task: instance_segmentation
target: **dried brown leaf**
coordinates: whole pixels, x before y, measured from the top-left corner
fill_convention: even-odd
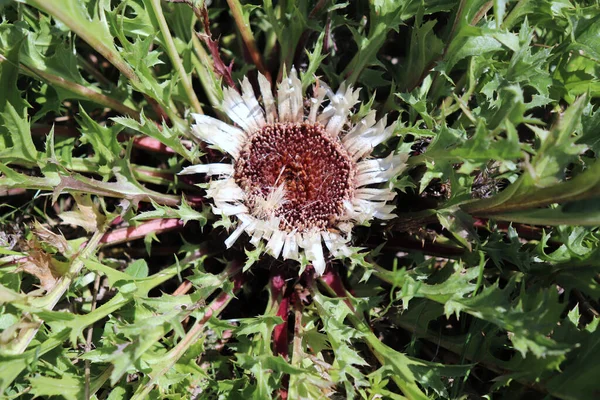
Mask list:
[[[200,11],[202,19],[201,19],[204,29],[204,33],[196,35],[206,44],[211,54],[214,64],[214,70],[216,74],[222,77],[227,85],[237,90],[235,83],[233,80],[232,75],[233,61],[227,66],[220,56],[219,45],[218,41],[213,39],[211,33],[207,7],[205,3]]]
[[[90,195],[84,195],[72,194],[77,203],[77,209],[74,211],[68,211],[64,212],[59,215],[64,224],[68,224],[82,227],[88,232],[93,232],[97,231],[99,225],[104,224],[104,217],[98,210],[96,206],[92,201]]]
[[[70,252],[70,248],[67,241],[63,235],[55,233],[38,222],[35,222],[34,231],[35,235],[43,242],[48,244],[55,248],[64,255],[68,255]]]
[[[38,248],[33,248],[29,253],[28,257],[23,261],[16,270],[20,272],[25,272],[34,276],[39,279],[41,288],[49,292],[55,285],[61,275],[56,269],[54,265],[52,255],[49,254]]]

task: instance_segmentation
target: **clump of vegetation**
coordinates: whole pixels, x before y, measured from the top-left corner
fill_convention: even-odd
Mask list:
[[[217,398],[320,398],[461,399],[481,397],[591,399],[600,392],[598,377],[600,288],[600,114],[600,7],[593,1],[378,0],[342,2],[334,0],[287,1],[106,0],[0,1],[0,397],[10,398],[61,397],[68,399]],[[245,192],[218,193],[215,183],[229,172],[240,151],[228,147],[247,137],[260,113],[269,125],[269,96],[274,95],[277,119],[331,146],[310,169],[285,161],[267,186],[254,186],[259,164],[237,168],[233,179]],[[305,172],[322,174],[312,180],[327,185],[334,172],[341,189],[299,204],[308,190],[290,184]],[[370,211],[348,208],[361,187],[353,180],[361,161],[377,165],[361,192]],[[366,153],[354,157],[348,141],[354,127],[364,127],[368,141],[353,143]],[[332,198],[338,196],[325,217],[305,211]],[[338,151],[341,160],[336,168],[321,160]],[[234,132],[231,143],[218,137],[220,128]],[[287,125],[276,132],[290,135]]]

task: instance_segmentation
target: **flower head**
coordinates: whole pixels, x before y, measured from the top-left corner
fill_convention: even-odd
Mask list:
[[[194,115],[195,121],[192,131],[196,137],[217,147],[232,157],[232,163],[194,165],[183,170],[181,174],[204,173],[217,177],[209,183],[207,194],[214,201],[213,212],[227,216],[235,216],[238,224],[225,243],[229,247],[245,232],[251,237],[250,242],[256,246],[262,241],[266,241],[266,249],[274,258],[311,261],[317,273],[322,274],[325,268],[324,244],[333,257],[348,257],[353,253],[349,246],[352,227],[356,224],[364,224],[373,218],[391,219],[394,206],[386,204],[396,196],[389,184],[382,187],[373,187],[387,182],[405,168],[406,154],[390,155],[383,159],[368,158],[375,147],[393,135],[394,125],[386,126],[386,116],[376,122],[374,110],[356,123],[349,122],[350,113],[358,101],[358,91],[342,84],[336,93],[322,84],[314,87],[312,98],[304,101],[301,83],[294,69],[289,76],[284,78],[277,88],[277,102],[273,96],[271,86],[265,77],[259,74],[258,79],[262,100],[261,106],[248,79],[242,79],[242,94],[231,88],[224,89],[223,109],[236,125],[229,124],[205,115]]]

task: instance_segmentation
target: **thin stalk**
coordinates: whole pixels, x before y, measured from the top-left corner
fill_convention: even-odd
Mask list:
[[[160,285],[178,275],[183,271],[192,266],[194,261],[206,255],[203,251],[197,250],[178,262],[145,279],[136,282],[137,290],[137,295],[145,297],[150,290]],[[12,382],[29,365],[23,360],[30,359],[36,359],[57,347],[63,345],[65,341],[69,339],[70,331],[65,329],[53,334],[37,347],[31,349],[26,352],[26,357],[15,363],[10,370],[5,371],[3,378],[5,378],[3,385]],[[88,314],[79,316],[78,321],[82,330],[86,327],[106,317],[116,311],[120,309],[125,305],[134,300],[135,296],[127,295],[118,292],[115,296],[106,303]],[[93,394],[102,387],[104,383],[112,373],[112,365],[99,377],[90,385],[90,394]],[[99,272],[104,274],[103,269],[94,268],[94,264],[103,265],[98,263],[88,262],[86,268],[93,271]],[[226,275],[227,269],[217,276],[221,279],[225,279],[230,275]],[[183,318],[190,316],[187,313]],[[4,354],[4,349],[0,352]]]
[[[241,36],[251,58],[260,73],[261,72],[271,82],[271,77],[265,66],[260,53],[257,48],[253,33],[252,32],[248,23],[246,23],[243,13],[242,6],[239,0],[227,0],[228,4]]]
[[[268,285],[269,297],[270,298],[265,315],[275,315],[281,317],[283,322],[273,327],[273,353],[276,355],[280,355],[287,359],[288,357],[288,336],[287,332],[288,328],[289,296],[285,296],[286,286],[285,277],[279,273],[274,273],[271,277]]]
[[[164,194],[144,189],[140,184],[139,188],[134,185],[123,186],[117,182],[105,182],[89,178],[79,174],[73,173],[68,176],[62,175],[55,177],[37,177],[18,174],[18,181],[10,179],[4,176],[0,177],[0,193],[17,188],[34,189],[53,192],[57,195],[63,192],[87,193],[102,196],[117,198],[124,198],[136,201],[148,202],[154,201],[162,205],[177,206],[181,203],[181,198],[177,196]]]
[[[165,49],[170,60],[180,76],[181,81],[185,92],[191,105],[196,113],[204,114],[199,101],[193,89],[190,77],[187,73],[179,56],[174,41],[172,37],[166,20],[162,11],[160,0],[151,0],[150,5],[151,3],[152,10],[157,21],[166,46]]]
[[[98,10],[101,15],[101,19],[90,21],[88,15],[81,15],[81,10],[85,8],[79,4],[77,0],[64,0],[58,1],[36,0],[26,0],[26,3],[31,5],[59,20],[63,23],[73,32],[82,39],[114,66],[130,81],[134,89],[144,95],[159,117],[166,115],[177,125],[185,127],[185,123],[174,113],[170,109],[166,109],[145,91],[141,81],[133,69],[125,60],[117,50],[113,44],[114,38],[110,34],[106,25],[106,21],[102,10]]]
[[[344,303],[348,310],[347,317],[351,324],[363,335],[362,339],[367,345],[372,353],[382,366],[390,365],[395,365],[395,369],[398,374],[391,377],[395,383],[409,399],[420,399],[425,400],[429,398],[422,391],[415,382],[414,375],[409,364],[414,364],[410,358],[404,354],[395,351],[380,341],[378,337],[374,334],[368,324],[352,312],[352,308],[346,303]],[[340,293],[340,289],[333,288],[327,284],[326,280],[322,279],[320,281],[331,295],[339,296],[344,293],[346,297],[350,297],[349,293],[342,289],[343,293]],[[313,298],[319,309],[324,308],[321,302],[322,298],[314,282],[311,291],[315,294]]]
[[[192,43],[196,57],[192,58],[192,61],[197,70],[197,72],[205,92],[212,106],[219,114],[218,108],[221,104],[215,89],[215,80],[213,77],[212,72],[214,69],[214,63],[210,56],[202,45],[197,35],[192,35]]]
[[[91,396],[91,392],[90,383],[91,377],[90,364],[91,366],[90,360],[86,359],[84,363],[84,374],[85,378],[84,395],[85,400],[89,400]],[[97,299],[100,283],[101,278],[100,274],[96,274],[92,295],[91,311],[93,312],[96,308],[97,304]],[[92,323],[88,328],[85,348],[87,353],[92,350],[92,345],[93,331],[94,327]]]
[[[342,76],[346,77],[346,83],[351,85],[355,83],[365,67],[368,61],[373,59],[385,41],[386,33],[390,28],[384,22],[380,22],[371,28],[373,30],[369,32],[368,45],[358,51],[342,73]]]
[[[303,307],[301,299],[297,292],[293,294],[294,316],[294,335],[292,343],[292,348],[291,365],[300,369],[302,361],[306,356],[302,344],[303,328],[302,321]],[[288,398],[292,399],[299,398],[299,393],[297,391],[299,384],[298,380],[302,379],[300,375],[292,374],[291,373],[288,391]]]
[[[59,20],[97,51],[130,80],[134,83],[139,83],[139,80],[133,69],[124,60],[111,42],[105,43],[102,39],[102,37],[97,35],[95,31],[85,24],[82,19],[72,18],[68,15],[70,10],[69,5],[65,5],[63,1],[31,0],[27,0],[27,3],[32,5]]]
[[[103,245],[113,245],[138,239],[143,238],[150,234],[162,233],[183,227],[183,223],[180,219],[172,218],[167,218],[165,219],[156,219],[144,222],[136,226],[132,226],[125,228],[116,229],[103,235],[100,242]]]
[[[87,60],[80,55],[78,55],[77,58],[80,67],[94,77],[98,82],[107,87],[112,88],[116,86],[107,78]]]
[[[149,183],[157,185],[164,185],[166,186],[171,185],[174,183],[172,178],[174,174],[165,173],[153,168],[137,167],[132,165],[133,176],[137,181],[145,183]]]
[[[296,293],[294,296],[294,334],[292,350],[292,358],[291,363],[293,366],[300,367],[301,361],[304,356],[304,352],[302,344],[303,327],[302,322],[302,315],[303,307],[302,302],[300,296]]]
[[[501,29],[508,31],[510,31],[514,24],[518,18],[524,15],[522,9],[532,0],[519,0],[516,5],[512,8],[511,12],[505,17],[501,25]]]
[[[194,261],[206,255],[203,251],[198,250],[187,257],[151,276],[137,282],[138,292],[139,296],[146,296],[149,291],[181,273],[191,266]],[[135,298],[118,292],[115,296],[92,312],[82,317],[82,323],[88,326],[104,318],[123,307]],[[103,272],[88,262],[87,269],[96,271],[97,272]],[[227,277],[221,273],[218,277],[224,279]]]
[[[91,385],[90,390],[90,396],[94,396],[97,391],[100,390],[105,383],[110,377],[114,368],[111,364],[108,368],[106,368],[102,374],[96,378],[94,380]]]
[[[309,15],[309,19],[311,19],[315,17],[321,10],[326,4],[328,0],[319,0],[312,10]]]
[[[21,188],[12,189],[8,189],[0,187],[0,197],[4,197],[15,196],[23,195],[27,193],[27,189]]]
[[[234,297],[234,293],[240,289],[242,284],[242,279],[239,275],[234,278],[234,286],[233,293],[222,292],[207,307],[202,318],[197,319],[193,326],[179,343],[164,356],[166,360],[163,364],[161,369],[155,373],[147,384],[138,387],[131,399],[136,400],[146,399],[148,395],[155,386],[157,381],[168,372],[193,344],[197,342],[204,332],[206,323],[211,317],[216,316],[224,310],[224,309]],[[236,266],[235,273],[240,269]]]
[[[79,84],[65,79],[59,76],[51,74],[39,69],[22,64],[18,66],[28,75],[37,78],[53,85],[53,86],[61,88],[101,105],[112,109],[120,113],[139,120],[140,114],[138,111],[131,108],[116,100],[88,87]],[[8,60],[0,53],[0,63]]]
[[[131,164],[131,168],[135,179],[140,182],[166,186],[175,184],[173,178],[176,173],[175,171],[171,172],[167,170],[162,170],[155,168]],[[98,174],[98,165],[94,162],[94,158],[88,159],[74,158],[65,166],[68,170],[80,173],[93,174]],[[179,183],[177,187],[194,190],[195,188],[191,185]]]

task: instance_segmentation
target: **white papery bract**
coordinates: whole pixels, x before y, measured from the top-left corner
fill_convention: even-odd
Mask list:
[[[357,123],[350,122],[351,113],[358,101],[359,91],[342,84],[336,93],[322,84],[314,86],[313,95],[305,104],[301,83],[294,69],[277,87],[275,100],[270,83],[263,75],[258,75],[261,103],[257,98],[248,79],[244,78],[241,84],[242,94],[231,88],[224,89],[223,110],[236,125],[231,125],[211,117],[195,114],[192,132],[197,138],[218,148],[233,158],[231,163],[194,165],[184,169],[181,174],[203,173],[213,176],[206,195],[213,200],[213,213],[234,218],[236,227],[225,242],[228,248],[245,233],[250,237],[250,243],[256,246],[263,242],[267,252],[276,258],[311,262],[317,274],[323,274],[326,264],[326,250],[332,257],[350,257],[353,251],[349,245],[353,226],[366,223],[375,218],[383,220],[394,218],[394,206],[387,204],[396,196],[389,181],[405,169],[407,154],[391,154],[384,159],[369,158],[374,148],[393,135],[395,124],[388,126],[386,116],[377,121],[373,110]]]

